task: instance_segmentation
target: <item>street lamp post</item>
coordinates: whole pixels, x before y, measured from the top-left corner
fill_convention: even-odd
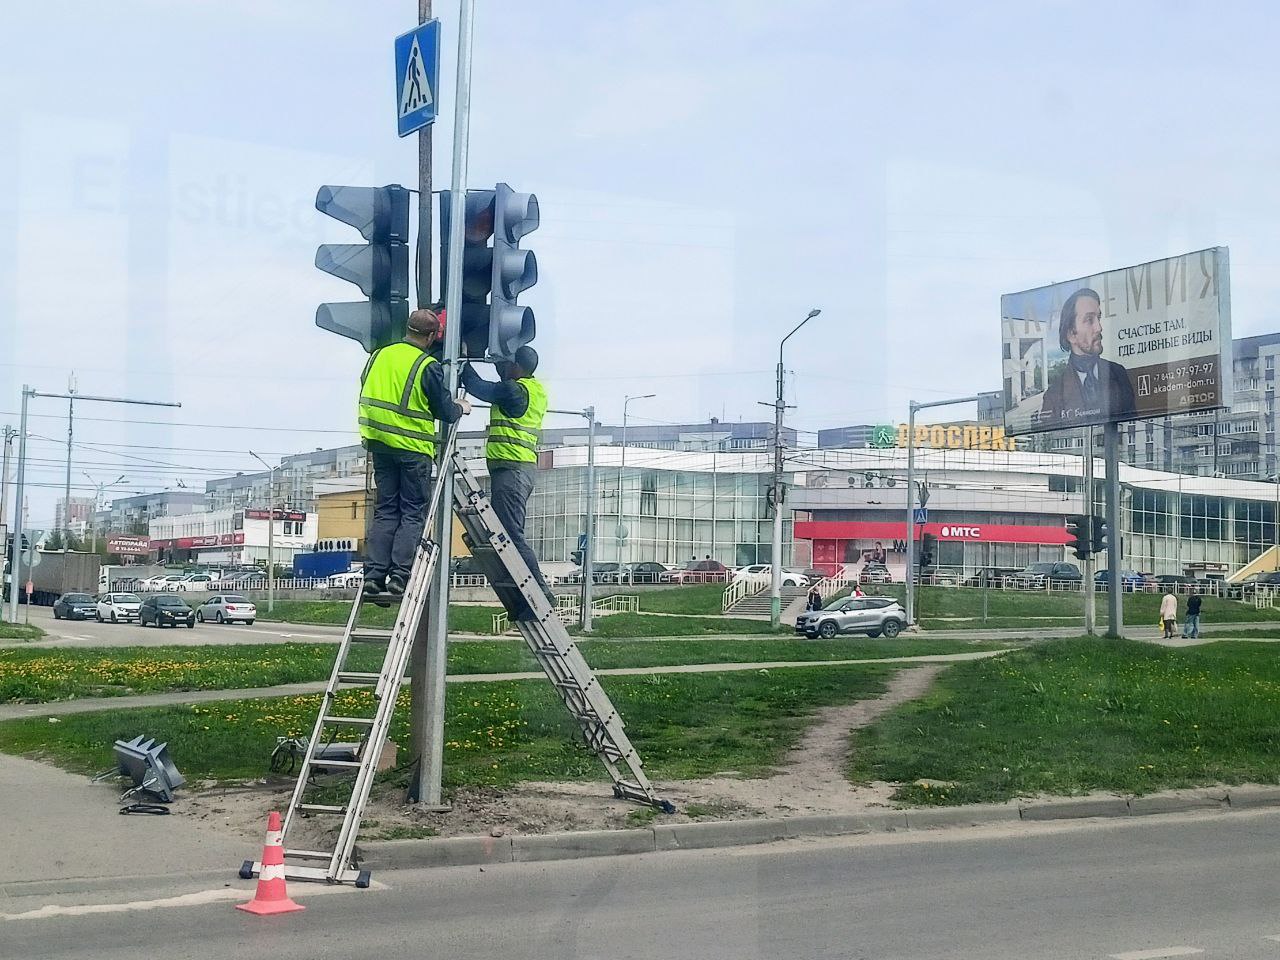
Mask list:
[[[83,474],[95,487],[95,494],[93,512],[90,517],[89,524],[91,536],[91,553],[96,553],[96,540],[97,536],[96,521],[96,515],[100,510],[104,491],[125,481],[126,476],[122,475],[109,483],[95,481],[88,473]]]
[[[274,542],[275,514],[275,472],[277,468],[271,466],[250,449],[250,454],[268,469],[269,477],[268,515],[268,612],[274,612],[275,586],[275,576],[274,569],[275,565]]]
[[[771,624],[775,629],[780,625],[781,609],[783,506],[783,454],[782,433],[784,409],[784,378],[783,349],[787,340],[809,321],[821,313],[820,309],[815,308],[780,341],[779,356],[776,373],[775,422],[774,439],[773,516],[771,558]]]
[[[634,400],[648,399],[656,397],[656,393],[637,396],[625,396],[622,426],[622,442],[621,459],[619,471],[618,514],[619,533],[622,529],[624,519],[623,510],[623,478],[625,469],[627,424],[629,403]],[[622,572],[626,568],[631,556],[631,537],[626,536],[624,543],[626,553],[624,559],[623,550],[619,550],[620,566],[618,583],[622,582]],[[628,572],[628,586],[632,578]]]

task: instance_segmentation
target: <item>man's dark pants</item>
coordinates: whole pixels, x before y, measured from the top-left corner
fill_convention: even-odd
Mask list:
[[[550,592],[541,574],[536,556],[526,541],[524,532],[528,500],[534,488],[534,472],[529,470],[497,467],[490,463],[491,503],[508,536],[524,560],[543,591],[550,596]],[[530,611],[512,611],[517,617]]]
[[[373,519],[369,529],[366,564],[364,570],[365,580],[384,580],[388,575],[407,580],[412,567],[417,547],[422,535],[431,481],[433,460],[425,454],[391,447],[371,440],[368,450],[373,462],[376,489],[376,498]]]

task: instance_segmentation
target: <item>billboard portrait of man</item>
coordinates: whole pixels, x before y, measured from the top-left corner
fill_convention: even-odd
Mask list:
[[[1129,419],[1136,415],[1136,397],[1127,372],[1120,364],[1102,358],[1103,338],[1101,298],[1093,289],[1082,287],[1068,297],[1060,312],[1058,332],[1060,345],[1068,360],[1050,379],[1045,391],[1039,420],[1042,425],[1061,425]]]

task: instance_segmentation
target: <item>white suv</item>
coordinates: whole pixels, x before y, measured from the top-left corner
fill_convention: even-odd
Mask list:
[[[133,621],[138,621],[141,599],[137,595],[130,593],[109,593],[100,596],[97,603],[96,614],[96,619],[101,622],[108,620],[113,623]]]

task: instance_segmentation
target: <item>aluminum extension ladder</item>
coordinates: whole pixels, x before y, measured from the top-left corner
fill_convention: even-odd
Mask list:
[[[424,529],[393,629],[389,632],[358,627],[361,606],[370,602],[386,604],[385,594],[369,600],[361,590],[353,603],[282,826],[286,879],[369,885],[370,872],[360,869],[354,858],[356,838],[374,780],[439,556],[438,545],[431,539],[444,488],[442,470],[434,483]],[[534,655],[582,731],[586,743],[601,760],[613,780],[614,796],[674,812],[674,805],[656,795],[617,712],[497,518],[479,483],[454,449],[455,430],[451,432],[445,453],[454,475],[454,508],[464,526],[464,537]],[[336,815],[343,819],[332,849],[320,851],[290,848],[287,835],[299,816]],[[346,803],[313,803],[306,800],[316,771],[351,771]],[[346,668],[352,646],[364,643],[387,644],[387,650],[379,673],[356,672]],[[342,715],[335,712],[339,692],[372,686],[375,705],[373,716]],[[244,861],[239,876],[248,880],[261,872],[261,861]],[[353,728],[361,733],[358,741],[337,740],[338,735]]]

